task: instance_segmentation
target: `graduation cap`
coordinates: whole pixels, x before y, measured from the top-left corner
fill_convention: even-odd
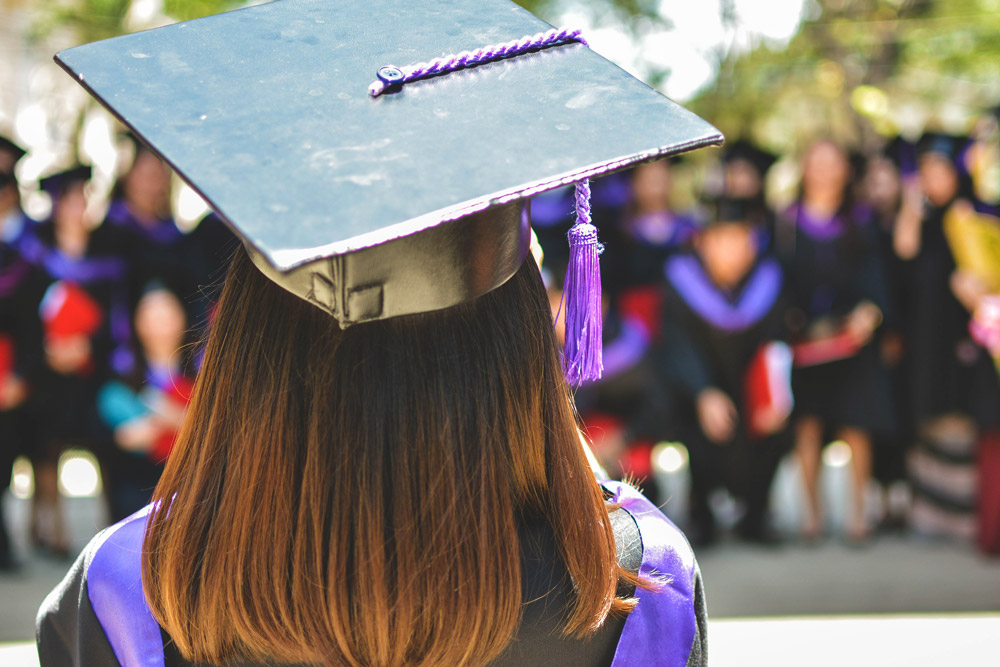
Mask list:
[[[0,151],[12,154],[15,158],[15,163],[26,154],[26,151],[7,137],[0,135]]]
[[[724,164],[739,160],[745,161],[752,165],[763,176],[778,159],[775,155],[758,147],[745,139],[739,139],[727,144],[722,156],[722,160]]]
[[[917,155],[921,157],[929,153],[939,154],[953,162],[957,162],[963,151],[970,141],[965,137],[938,132],[925,132],[918,141],[916,148]]]
[[[70,168],[43,178],[39,182],[41,189],[48,193],[54,202],[71,187],[78,184],[83,184],[91,180],[92,174],[92,167],[87,165],[77,165]]]
[[[734,197],[722,195],[705,200],[704,205],[708,213],[704,220],[703,228],[723,224],[738,223],[754,225],[764,222],[766,213],[760,199],[755,197]]]
[[[0,188],[4,187],[10,183],[15,182],[16,178],[14,172],[14,167],[21,158],[26,154],[25,150],[8,138],[0,135],[0,151],[9,154],[13,159],[10,164],[10,170],[0,168]]]
[[[509,279],[525,258],[530,237],[525,203],[533,195],[650,160],[723,141],[720,132],[590,50],[577,34],[556,30],[508,0],[342,0],[284,0],[69,49],[55,59],[115,115],[165,159],[241,237],[257,267],[276,283],[334,316],[342,326],[452,306],[485,293]]]

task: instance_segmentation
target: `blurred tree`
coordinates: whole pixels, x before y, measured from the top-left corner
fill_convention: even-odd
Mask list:
[[[696,111],[713,120],[728,137],[750,136],[776,150],[791,150],[809,138],[823,133],[859,145],[901,131],[913,134],[927,125],[940,125],[952,131],[966,131],[975,113],[1000,102],[1000,0],[812,0],[798,34],[779,52],[764,42],[743,53],[730,53],[720,61],[717,82],[690,103]]]

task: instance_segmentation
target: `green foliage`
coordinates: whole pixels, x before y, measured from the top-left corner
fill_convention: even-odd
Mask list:
[[[112,37],[121,33],[125,17],[131,4],[131,0],[62,0],[55,2],[45,3],[33,27],[33,37],[42,38],[58,29],[69,28],[78,34],[82,41],[94,41]]]
[[[164,0],[164,10],[167,15],[179,21],[184,21],[224,12],[241,4],[232,0]]]
[[[826,134],[859,145],[902,130],[913,132],[926,125],[946,125],[959,132],[976,113],[1000,101],[1000,0],[822,0],[813,3],[813,13],[787,47],[778,53],[763,43],[748,53],[736,54],[720,63],[718,82],[692,102],[693,108],[717,124],[730,137],[749,135],[775,149],[790,150],[815,135]]]

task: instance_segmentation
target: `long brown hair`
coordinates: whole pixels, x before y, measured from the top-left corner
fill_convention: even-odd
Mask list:
[[[340,329],[334,319],[268,281],[240,251],[231,266],[187,420],[156,491],[144,545],[142,579],[151,610],[187,659],[218,664],[237,659],[360,665],[479,665],[499,655],[518,627],[522,602],[518,526],[522,517],[539,516],[549,521],[574,586],[575,601],[567,613],[566,634],[583,638],[598,628],[612,609],[627,610],[635,602],[614,597],[619,580],[630,578],[616,563],[614,540],[602,493],[587,465],[559,363],[548,304],[537,268],[530,257],[509,282],[476,300],[447,309]]]

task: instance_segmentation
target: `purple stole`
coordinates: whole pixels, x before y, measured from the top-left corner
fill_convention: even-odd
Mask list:
[[[164,667],[165,659],[160,626],[153,616],[145,600],[141,579],[141,550],[147,516],[153,505],[145,508],[107,529],[98,536],[99,544],[86,572],[87,590],[90,603],[119,663],[124,667]]]
[[[638,602],[635,610],[627,617],[611,667],[623,667],[637,665],[657,665],[663,667],[685,667],[697,632],[694,604],[694,584],[695,562],[694,554],[685,537],[662,512],[639,492],[633,488],[620,482],[604,482],[603,486],[614,495],[610,501],[629,512],[637,523],[643,544],[643,554],[639,574],[644,578],[659,580],[662,584],[661,590],[653,591],[640,588],[635,592]]]
[[[773,258],[766,258],[757,264],[735,302],[729,300],[709,278],[698,260],[690,255],[677,255],[668,260],[665,269],[666,277],[688,306],[703,319],[715,327],[727,332],[739,332],[750,328],[770,312],[778,298],[783,284],[783,276],[780,266]]]
[[[613,496],[611,501],[630,513],[638,525],[643,545],[640,576],[663,582],[659,591],[637,590],[638,605],[626,620],[611,667],[654,664],[666,667],[685,667],[696,633],[694,602],[694,555],[683,534],[648,500],[632,487],[614,481],[602,483]],[[99,542],[86,574],[89,601],[116,657],[123,667],[164,667],[165,661],[161,631],[145,600],[141,579],[141,551],[146,519],[152,506],[147,507],[107,529],[96,538]]]

